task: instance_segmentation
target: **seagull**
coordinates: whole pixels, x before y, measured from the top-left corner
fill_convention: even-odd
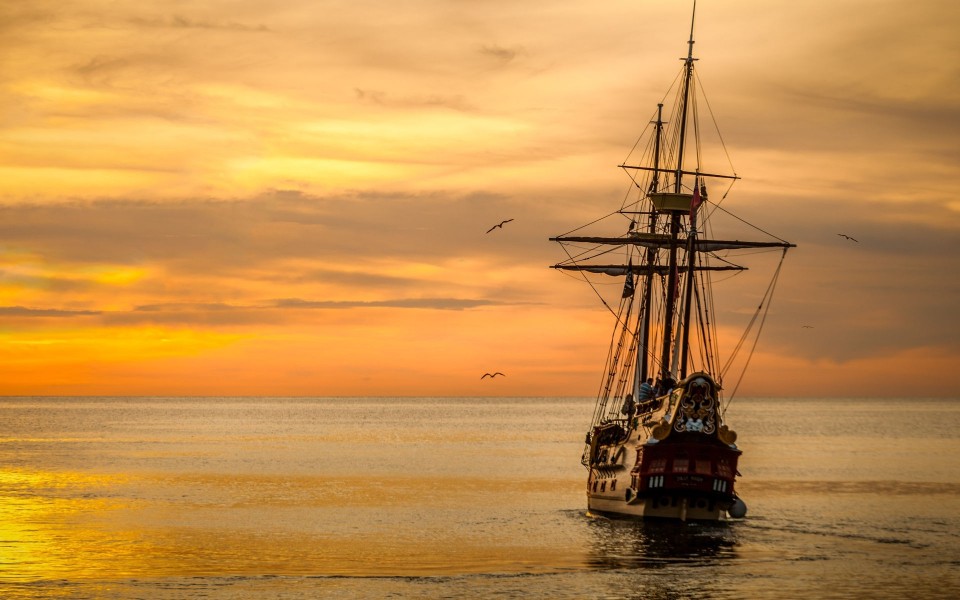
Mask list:
[[[844,234],[838,233],[837,235],[846,239],[854,242],[859,243],[856,239],[850,236]]]
[[[515,220],[511,218],[500,222],[499,224],[495,225],[485,232],[488,234],[497,228],[502,228],[504,224],[508,223]]]
[[[495,378],[498,375],[504,376],[506,375],[501,372],[496,372],[492,374],[490,373],[485,373],[481,378],[481,380],[487,377]]]

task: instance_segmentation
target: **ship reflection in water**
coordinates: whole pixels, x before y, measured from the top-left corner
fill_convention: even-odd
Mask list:
[[[642,521],[627,519],[610,519],[598,517],[590,519],[589,528],[592,534],[587,559],[588,566],[605,569],[658,568],[676,564],[697,565],[738,558],[736,532],[738,523],[681,523],[654,520]]]

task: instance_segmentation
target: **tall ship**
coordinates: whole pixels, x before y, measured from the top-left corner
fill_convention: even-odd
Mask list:
[[[727,207],[727,197],[739,178],[729,162],[719,129],[708,127],[713,115],[704,98],[695,69],[693,17],[686,55],[674,84],[656,108],[645,131],[620,168],[629,176],[629,190],[618,208],[590,223],[553,238],[565,250],[566,260],[552,266],[590,285],[616,322],[581,460],[587,471],[587,500],[589,513],[611,516],[717,521],[746,516],[746,505],[735,490],[740,454],[735,431],[725,422],[724,414],[743,376],[765,320],[779,273],[791,244],[733,216]],[[754,316],[742,318],[744,333],[736,343],[725,325],[718,336],[717,317],[733,315],[744,306],[724,307],[721,301],[724,290],[740,296],[741,258],[755,258],[765,253],[772,275],[765,289],[758,285]],[[714,232],[730,222],[733,233]],[[721,157],[720,163],[710,163],[711,151]],[[719,349],[722,342],[731,347],[723,357]]]

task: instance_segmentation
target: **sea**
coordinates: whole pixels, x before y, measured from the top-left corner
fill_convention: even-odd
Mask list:
[[[586,471],[579,461],[595,401],[589,398],[330,398],[0,397],[0,599],[265,599],[538,598],[561,599],[960,598],[960,399],[737,398],[725,413],[742,451],[737,489],[749,508],[745,518],[723,523],[644,522],[591,516],[586,509]]]

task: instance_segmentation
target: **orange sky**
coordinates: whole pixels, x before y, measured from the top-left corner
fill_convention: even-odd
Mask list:
[[[546,267],[565,258],[547,239],[619,207],[628,179],[617,169],[678,70],[689,26],[689,1],[567,1],[408,2],[203,0],[183,1],[36,0],[0,4],[0,394],[353,395],[594,395],[613,322],[587,287]],[[741,181],[724,206],[799,246],[789,254],[758,351],[739,393],[780,396],[956,396],[953,379],[960,370],[960,202],[957,198],[960,110],[960,9],[954,1],[828,0],[773,4],[756,0],[700,0],[697,29],[697,70]],[[756,300],[737,296],[730,315],[752,312]],[[515,221],[487,236],[486,228],[507,217]],[[481,373],[495,369],[508,377],[479,381]]]

